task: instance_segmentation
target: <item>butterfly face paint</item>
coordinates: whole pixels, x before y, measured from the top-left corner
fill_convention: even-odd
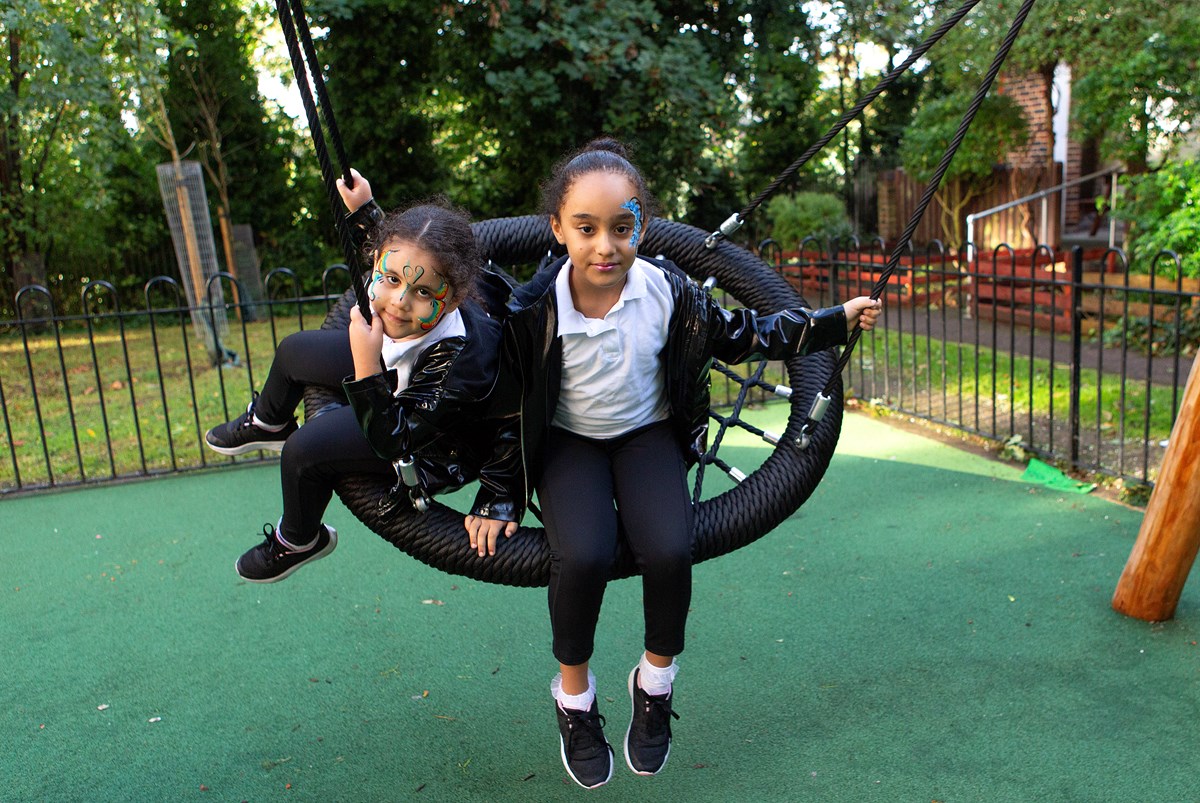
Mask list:
[[[422,330],[428,331],[434,328],[441,318],[446,308],[446,304],[445,300],[449,291],[449,285],[443,280],[437,290],[431,293],[432,298],[430,300],[431,310],[428,316],[420,317],[417,318]]]
[[[636,248],[640,239],[640,235],[643,227],[643,218],[642,205],[639,198],[635,196],[624,203],[621,208],[628,210],[634,215],[634,226],[630,238],[630,246]]]
[[[406,256],[414,258],[428,258],[429,255],[419,250],[414,255],[408,247],[381,252],[369,288],[369,296],[373,307],[383,322],[385,334],[396,340],[416,337],[434,328],[449,308],[450,285],[439,274],[420,265],[407,261],[401,266],[388,265],[390,259],[402,259]],[[398,252],[402,256],[393,258]]]

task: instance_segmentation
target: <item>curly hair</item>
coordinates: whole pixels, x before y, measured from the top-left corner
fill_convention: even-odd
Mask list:
[[[366,242],[364,256],[369,263],[374,265],[383,246],[398,241],[417,246],[430,253],[436,260],[436,264],[427,267],[442,276],[452,288],[453,298],[460,300],[480,298],[477,282],[484,267],[484,263],[471,228],[471,221],[467,213],[441,197],[436,197],[413,206],[388,213],[373,229]]]

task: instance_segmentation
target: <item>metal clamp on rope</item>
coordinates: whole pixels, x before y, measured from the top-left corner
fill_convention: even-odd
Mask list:
[[[715,248],[717,242],[720,237],[730,237],[739,230],[743,222],[740,218],[739,213],[734,212],[719,228],[718,231],[712,233],[705,239],[705,248],[710,249]]]
[[[807,418],[795,440],[796,445],[803,450],[807,448],[811,441],[811,432],[816,423],[822,420],[831,401],[831,396],[819,392],[815,397]]]
[[[422,513],[427,511],[429,503],[421,487],[415,464],[415,459],[409,455],[393,461],[393,466],[401,483],[409,488],[409,494],[414,508]]]

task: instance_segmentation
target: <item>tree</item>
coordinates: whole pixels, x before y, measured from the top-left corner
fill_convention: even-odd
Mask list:
[[[385,206],[408,202],[449,189],[449,171],[443,149],[434,146],[438,120],[453,112],[442,102],[442,93],[450,88],[443,83],[440,48],[445,47],[447,18],[442,0],[319,0],[310,6],[314,30],[325,29],[327,33],[315,44],[323,62],[330,100],[351,162],[369,178]]]
[[[130,134],[122,119],[137,108],[137,87],[153,80],[158,49],[153,46],[133,52],[128,45],[144,29],[157,42],[165,42],[166,30],[154,11],[133,3],[86,0],[76,4],[15,0],[0,10],[0,46],[5,58],[5,79],[0,85],[0,256],[4,264],[3,297],[6,307],[18,285],[32,281],[45,282],[46,255],[54,244],[78,233],[75,254],[86,253],[105,262],[106,245],[95,238],[96,222],[112,218],[111,198],[105,191],[109,172],[114,168],[114,153],[129,153]]]
[[[1010,97],[990,94],[984,101],[950,165],[935,196],[942,206],[942,230],[948,246],[955,250],[964,244],[963,229],[968,204],[985,188],[995,169],[1008,153],[1024,145],[1028,137],[1028,129],[1021,108]],[[962,115],[970,103],[971,94],[960,91],[943,94],[939,93],[923,102],[905,133],[900,147],[902,162],[906,170],[919,181],[928,183],[956,132]]]
[[[225,242],[227,269],[235,274],[229,228],[231,221],[252,221],[260,238],[279,238],[292,223],[294,211],[301,203],[289,190],[286,172],[290,155],[269,117],[257,88],[257,78],[251,65],[256,29],[240,3],[224,0],[160,0],[161,11],[174,27],[189,34],[187,40],[175,43],[168,61],[168,85],[163,95],[171,127],[183,153],[194,152],[201,162],[213,191],[219,228]]]
[[[679,215],[686,207],[691,181],[710,143],[731,138],[736,111],[730,88],[723,84],[726,72],[706,47],[715,39],[710,31],[673,15],[679,9],[645,0],[614,0],[574,4],[514,4],[499,13],[458,14],[450,31],[454,36],[452,72],[460,76],[453,87],[468,128],[483,132],[488,142],[473,169],[481,168],[488,184],[475,186],[481,206],[494,213],[508,214],[535,209],[538,180],[547,176],[555,159],[603,133],[625,140],[647,166],[647,178],[668,214]]]
[[[822,120],[811,112],[811,101],[819,86],[817,35],[809,26],[806,13],[795,3],[764,1],[747,3],[748,41],[736,77],[746,93],[749,124],[745,127],[739,168],[748,189],[757,191],[802,154],[823,132]]]
[[[1041,0],[1034,7],[1008,59],[1005,69],[1049,75],[1060,62],[1071,66],[1073,82],[1071,99],[1073,122],[1078,128],[1078,139],[1093,138],[1100,143],[1102,158],[1122,160],[1134,173],[1146,170],[1155,149],[1169,150],[1187,137],[1200,109],[1200,18],[1183,4],[1144,0],[1115,3],[1105,0]],[[963,30],[947,40],[941,56],[970,65],[976,53],[993,51],[995,47],[981,47],[981,42],[998,42],[1015,12],[1014,2],[979,5],[961,26]],[[1047,109],[1053,103],[1048,94]]]

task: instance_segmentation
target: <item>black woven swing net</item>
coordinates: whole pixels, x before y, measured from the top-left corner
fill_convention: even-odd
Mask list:
[[[813,432],[811,442],[802,450],[796,442],[812,401],[834,368],[837,356],[828,351],[784,362],[790,385],[779,392],[790,396],[791,409],[786,430],[777,436],[761,435],[777,442],[764,463],[722,494],[697,501],[692,559],[697,562],[716,557],[757,540],[795,512],[817,486],[829,463],[840,431],[842,401],[839,382],[829,412]],[[408,507],[380,508],[391,487],[385,480],[348,475],[335,488],[343,503],[369,528],[401,550],[438,569],[484,581],[519,586],[545,586],[549,577],[549,552],[542,528],[522,526],[512,538],[501,541],[494,556],[481,558],[469,545],[463,526],[463,513],[436,501],[423,513]],[[705,247],[706,232],[691,226],[658,219],[649,226],[644,242],[645,253],[660,254],[686,268],[693,279],[702,283],[710,278],[742,304],[764,312],[805,305],[804,300],[760,258],[726,241],[711,249]],[[546,218],[531,216],[481,221],[473,227],[485,255],[500,265],[529,264],[547,253],[553,242]],[[717,426],[710,429],[710,443],[718,444],[724,427],[740,426],[757,435],[762,431],[741,420],[742,404],[736,402],[732,409],[713,413]],[[349,290],[329,313],[323,327],[346,327],[354,297]],[[338,400],[334,391],[311,386],[305,394],[306,411],[311,414]],[[637,574],[631,556],[621,547],[615,576],[622,577]],[[730,370],[727,375],[744,388],[761,376],[761,370],[751,370],[747,379]],[[722,460],[712,448],[704,462],[724,468]],[[697,469],[697,483],[702,482],[703,465]],[[748,394],[738,393],[740,403]]]

